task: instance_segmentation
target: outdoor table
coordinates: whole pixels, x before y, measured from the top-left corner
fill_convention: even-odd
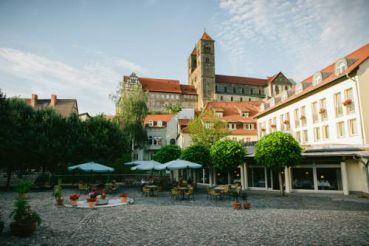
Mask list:
[[[157,190],[158,186],[156,185],[146,185],[145,187],[149,188],[150,190],[150,196],[154,196],[154,192],[156,188]]]
[[[177,188],[181,193],[182,198],[180,199],[184,200],[184,197],[185,191],[189,189],[188,187],[179,187]]]

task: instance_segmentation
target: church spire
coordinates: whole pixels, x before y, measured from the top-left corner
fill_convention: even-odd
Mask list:
[[[210,41],[215,41],[205,32],[207,31],[204,31],[202,36],[201,39],[201,40]]]

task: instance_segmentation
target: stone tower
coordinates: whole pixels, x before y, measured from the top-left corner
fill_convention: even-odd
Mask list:
[[[188,59],[188,83],[196,88],[198,96],[198,103],[197,108],[201,109],[205,106],[207,102],[215,100],[215,58],[214,41],[205,31],[199,41],[198,41]]]

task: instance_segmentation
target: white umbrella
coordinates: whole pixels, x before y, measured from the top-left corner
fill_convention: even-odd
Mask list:
[[[86,172],[113,172],[114,170],[115,169],[98,163],[93,162],[89,162],[87,163],[86,163],[78,165],[68,167],[69,172],[70,171],[78,169],[79,170]]]
[[[143,164],[142,164],[132,167],[131,170],[141,170],[146,171],[153,170],[151,171],[155,170],[159,170],[157,171],[164,170],[166,167],[167,166],[159,163],[158,164],[152,163],[145,163]]]
[[[193,169],[198,169],[203,167],[201,166],[203,165],[188,161],[184,160],[179,159],[175,160],[168,162],[163,165],[165,165],[167,169],[171,170],[186,169],[188,168]]]
[[[131,166],[146,164],[151,164],[156,165],[160,164],[160,165],[162,164],[158,162],[153,160],[134,160],[136,161],[132,161],[125,163],[124,164],[124,165]]]

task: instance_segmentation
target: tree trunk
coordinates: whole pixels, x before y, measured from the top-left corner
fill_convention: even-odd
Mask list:
[[[131,156],[131,160],[134,160],[134,140],[132,137],[132,141],[131,152],[132,150]]]
[[[227,172],[228,180],[228,184],[231,184],[231,177],[229,169]]]
[[[10,186],[11,176],[12,171],[11,167],[8,167],[7,174],[7,180],[6,187],[8,190]]]
[[[278,172],[279,182],[280,190],[283,197],[284,195],[284,190],[282,178],[282,174],[280,170]]]

